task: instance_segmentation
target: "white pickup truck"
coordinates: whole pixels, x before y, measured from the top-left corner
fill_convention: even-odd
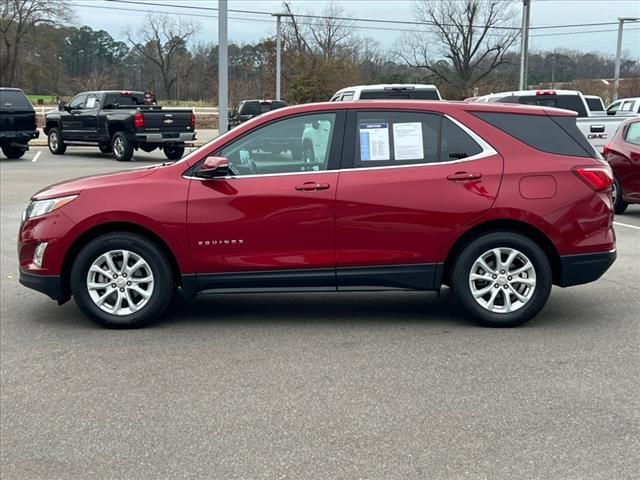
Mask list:
[[[568,90],[528,90],[526,91],[517,91],[496,93],[475,98],[471,101],[490,103],[496,102],[509,103],[516,103],[559,108],[576,111],[578,115],[577,126],[597,152],[602,153],[605,145],[612,140],[619,126],[629,116],[608,116],[602,111],[592,112],[589,108],[587,100],[580,91]]]
[[[624,116],[628,116],[630,114],[640,114],[640,97],[633,97],[631,98],[627,98],[619,99],[613,102],[607,107],[606,111],[608,115]]]

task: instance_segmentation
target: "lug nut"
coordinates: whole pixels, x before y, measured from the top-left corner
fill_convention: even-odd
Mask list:
[[[124,288],[120,288],[120,292],[124,292]]]
[[[504,287],[504,289],[508,289],[508,285],[504,285],[503,289]]]
[[[505,273],[505,270],[501,270],[500,273],[503,274]]]
[[[128,280],[127,285],[131,285],[131,281],[129,281]]]
[[[493,274],[495,275],[492,275],[493,280],[494,279],[497,279],[497,275]]]
[[[499,288],[499,284],[496,283],[494,286],[495,288]]]
[[[113,282],[111,285],[112,288],[115,288],[116,286],[115,282],[114,284]]]
[[[508,280],[511,281],[512,280],[512,276],[508,276]]]
[[[122,274],[123,277],[127,277],[127,274],[125,273]]]
[[[117,279],[118,275],[116,274],[114,274],[113,277],[113,279]]]

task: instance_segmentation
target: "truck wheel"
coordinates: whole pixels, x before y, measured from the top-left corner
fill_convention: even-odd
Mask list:
[[[482,325],[492,327],[512,327],[520,325],[532,318],[541,310],[548,300],[552,285],[552,272],[548,258],[539,246],[529,238],[513,232],[504,231],[485,234],[468,244],[461,252],[455,261],[450,276],[450,283],[454,294],[461,307]]]
[[[113,155],[116,160],[121,161],[130,161],[133,155],[134,148],[131,142],[127,138],[123,132],[117,132],[112,139],[112,145]]]
[[[4,146],[6,147],[2,147],[2,151],[7,158],[10,159],[17,159],[22,157],[26,151],[26,149],[24,148],[18,147]]]
[[[48,135],[48,146],[51,153],[55,155],[60,155],[64,154],[66,150],[66,146],[61,136],[58,128],[50,128]]]
[[[156,320],[167,308],[173,295],[174,283],[170,265],[166,257],[155,244],[143,236],[129,232],[115,232],[100,236],[89,243],[79,252],[72,266],[70,284],[75,301],[82,312],[99,325],[108,328],[135,328],[147,325]]]
[[[100,144],[98,147],[100,151],[101,152],[105,154],[111,153],[112,151],[112,146],[109,144]]]
[[[173,160],[179,160],[183,156],[185,148],[184,147],[168,146],[164,146],[163,149],[165,155],[168,159]]]
[[[618,180],[615,177],[612,187],[612,198],[614,210],[616,214],[621,214],[625,212],[628,206],[628,204],[623,200],[622,193],[623,193]]]

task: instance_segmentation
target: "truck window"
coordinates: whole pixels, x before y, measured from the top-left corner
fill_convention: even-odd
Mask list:
[[[104,108],[115,108],[116,104],[121,107],[134,106],[144,105],[144,94],[141,92],[134,92],[130,94],[114,93],[108,93],[105,97],[105,103]]]
[[[605,109],[604,105],[601,99],[599,98],[585,98],[586,101],[590,111],[604,111]]]
[[[85,108],[87,98],[87,94],[79,94],[70,101],[68,106],[72,110],[80,110]]]
[[[33,110],[33,107],[24,93],[18,90],[0,90],[0,109],[5,109],[9,110],[16,109],[26,109]]]
[[[578,129],[574,117],[517,114],[490,112],[470,112],[475,116],[531,147],[541,151],[558,155],[598,158],[598,155]]]
[[[634,103],[636,103],[633,101],[624,101],[619,111],[628,112],[633,112]]]
[[[437,91],[429,89],[427,90],[419,90],[366,90],[361,92],[360,97],[361,100],[386,99],[403,99],[426,100],[440,100]],[[345,101],[344,96],[342,101]]]

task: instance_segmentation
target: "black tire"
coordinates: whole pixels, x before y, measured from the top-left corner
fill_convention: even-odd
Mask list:
[[[485,234],[465,246],[456,259],[451,272],[450,281],[453,292],[459,304],[465,312],[469,314],[481,325],[491,327],[513,327],[523,324],[539,313],[546,303],[549,297],[552,285],[552,272],[549,260],[541,248],[532,240],[522,235],[513,232],[501,231]],[[529,259],[535,271],[535,286],[529,300],[517,310],[509,312],[493,312],[478,303],[471,292],[470,279],[472,268],[477,259],[487,252],[498,247],[509,248],[519,251]],[[512,285],[502,286],[491,280],[484,285],[493,287],[496,285],[508,292]],[[503,291],[500,295],[502,299],[502,308],[507,303]],[[495,282],[506,281],[506,276],[499,275]],[[507,292],[510,299],[512,294]],[[496,303],[500,301],[496,296]],[[487,293],[491,295],[492,289]]]
[[[170,265],[166,257],[155,243],[140,235],[128,232],[115,232],[100,236],[87,244],[76,257],[71,270],[71,289],[76,303],[82,312],[97,324],[106,328],[116,328],[121,329],[142,327],[153,323],[166,309],[172,298],[175,285]],[[136,312],[119,315],[107,312],[98,307],[91,297],[87,283],[89,271],[93,263],[103,254],[110,251],[124,249],[137,255],[145,261],[153,274],[153,287],[147,303],[143,305]],[[116,290],[113,295],[119,295]]]
[[[134,150],[133,144],[127,139],[126,135],[122,132],[116,132],[112,138],[111,146],[114,158],[119,161],[130,161],[132,158]]]
[[[2,147],[2,151],[5,156],[9,159],[17,159],[22,157],[26,151],[26,149],[24,148],[19,147],[5,146],[6,147]]]
[[[55,155],[63,155],[65,152],[67,147],[63,140],[63,138],[58,128],[51,128],[48,133],[48,146],[51,153]]]
[[[170,146],[164,146],[163,149],[165,156],[170,160],[179,160],[183,156],[185,149],[184,147]]]
[[[614,178],[614,183],[612,191],[612,196],[614,211],[617,214],[621,214],[625,212],[629,204],[623,200],[623,194],[622,189],[619,182],[617,178]]]
[[[98,147],[101,153],[107,154],[112,153],[112,148],[111,144],[99,144]]]

